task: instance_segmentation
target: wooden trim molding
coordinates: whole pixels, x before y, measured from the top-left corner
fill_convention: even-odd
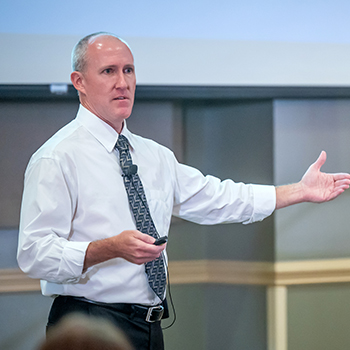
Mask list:
[[[40,291],[40,284],[39,280],[29,278],[19,269],[0,269],[0,293],[21,292]]]
[[[274,264],[275,276],[274,281],[274,285],[291,285],[310,284],[333,283],[350,282],[350,259],[332,259],[330,260],[315,260],[305,261],[279,262]]]
[[[337,283],[350,282],[350,259],[331,259],[329,260],[290,261],[271,263],[273,262],[251,262],[237,261],[203,260],[175,261],[169,263],[169,275],[171,284],[195,284],[199,283],[208,284],[232,284],[278,286],[282,286],[306,284]],[[0,293],[13,292],[17,292],[36,291],[40,290],[40,284],[38,280],[28,278],[27,276],[18,269],[0,269]]]
[[[329,260],[289,261],[272,263],[266,262],[221,261],[217,260],[178,261],[172,262],[169,265],[171,283],[175,284],[200,283],[242,284],[264,285],[271,286],[278,286],[310,284],[350,282],[350,259],[331,259]]]
[[[195,261],[177,261],[169,263],[169,272],[170,282],[174,284],[212,283],[217,284],[247,284],[268,285],[272,283],[274,274],[273,267],[273,263],[263,262],[222,261],[218,260],[197,260]]]

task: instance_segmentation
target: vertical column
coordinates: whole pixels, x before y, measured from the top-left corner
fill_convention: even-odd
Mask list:
[[[287,350],[287,286],[268,286],[267,289],[267,327],[268,337],[267,335],[268,343],[267,350]]]

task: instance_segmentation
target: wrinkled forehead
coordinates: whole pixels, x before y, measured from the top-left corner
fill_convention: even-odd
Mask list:
[[[134,58],[132,53],[128,45],[122,40],[116,37],[109,35],[101,35],[89,39],[85,57],[86,69],[92,68],[95,69],[99,69],[104,66],[110,65],[121,66],[130,65],[134,65]]]

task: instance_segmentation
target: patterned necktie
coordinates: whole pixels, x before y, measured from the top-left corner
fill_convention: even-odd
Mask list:
[[[146,198],[142,183],[137,173],[137,167],[132,164],[132,160],[129,148],[129,144],[127,138],[120,134],[114,148],[118,149],[120,156],[120,163],[123,174],[124,183],[128,197],[130,206],[135,219],[137,230],[143,233],[148,234],[155,238],[159,237],[158,233],[151,217]],[[163,300],[166,283],[165,264],[164,265],[163,253],[158,258],[145,264],[145,268],[149,284],[152,289],[161,300]]]

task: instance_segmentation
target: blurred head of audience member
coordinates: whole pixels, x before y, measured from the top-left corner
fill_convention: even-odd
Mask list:
[[[130,343],[122,331],[105,319],[92,317],[79,314],[70,314],[62,319],[57,325],[53,326],[47,333],[46,339],[39,348],[39,350],[123,350],[134,350]]]

